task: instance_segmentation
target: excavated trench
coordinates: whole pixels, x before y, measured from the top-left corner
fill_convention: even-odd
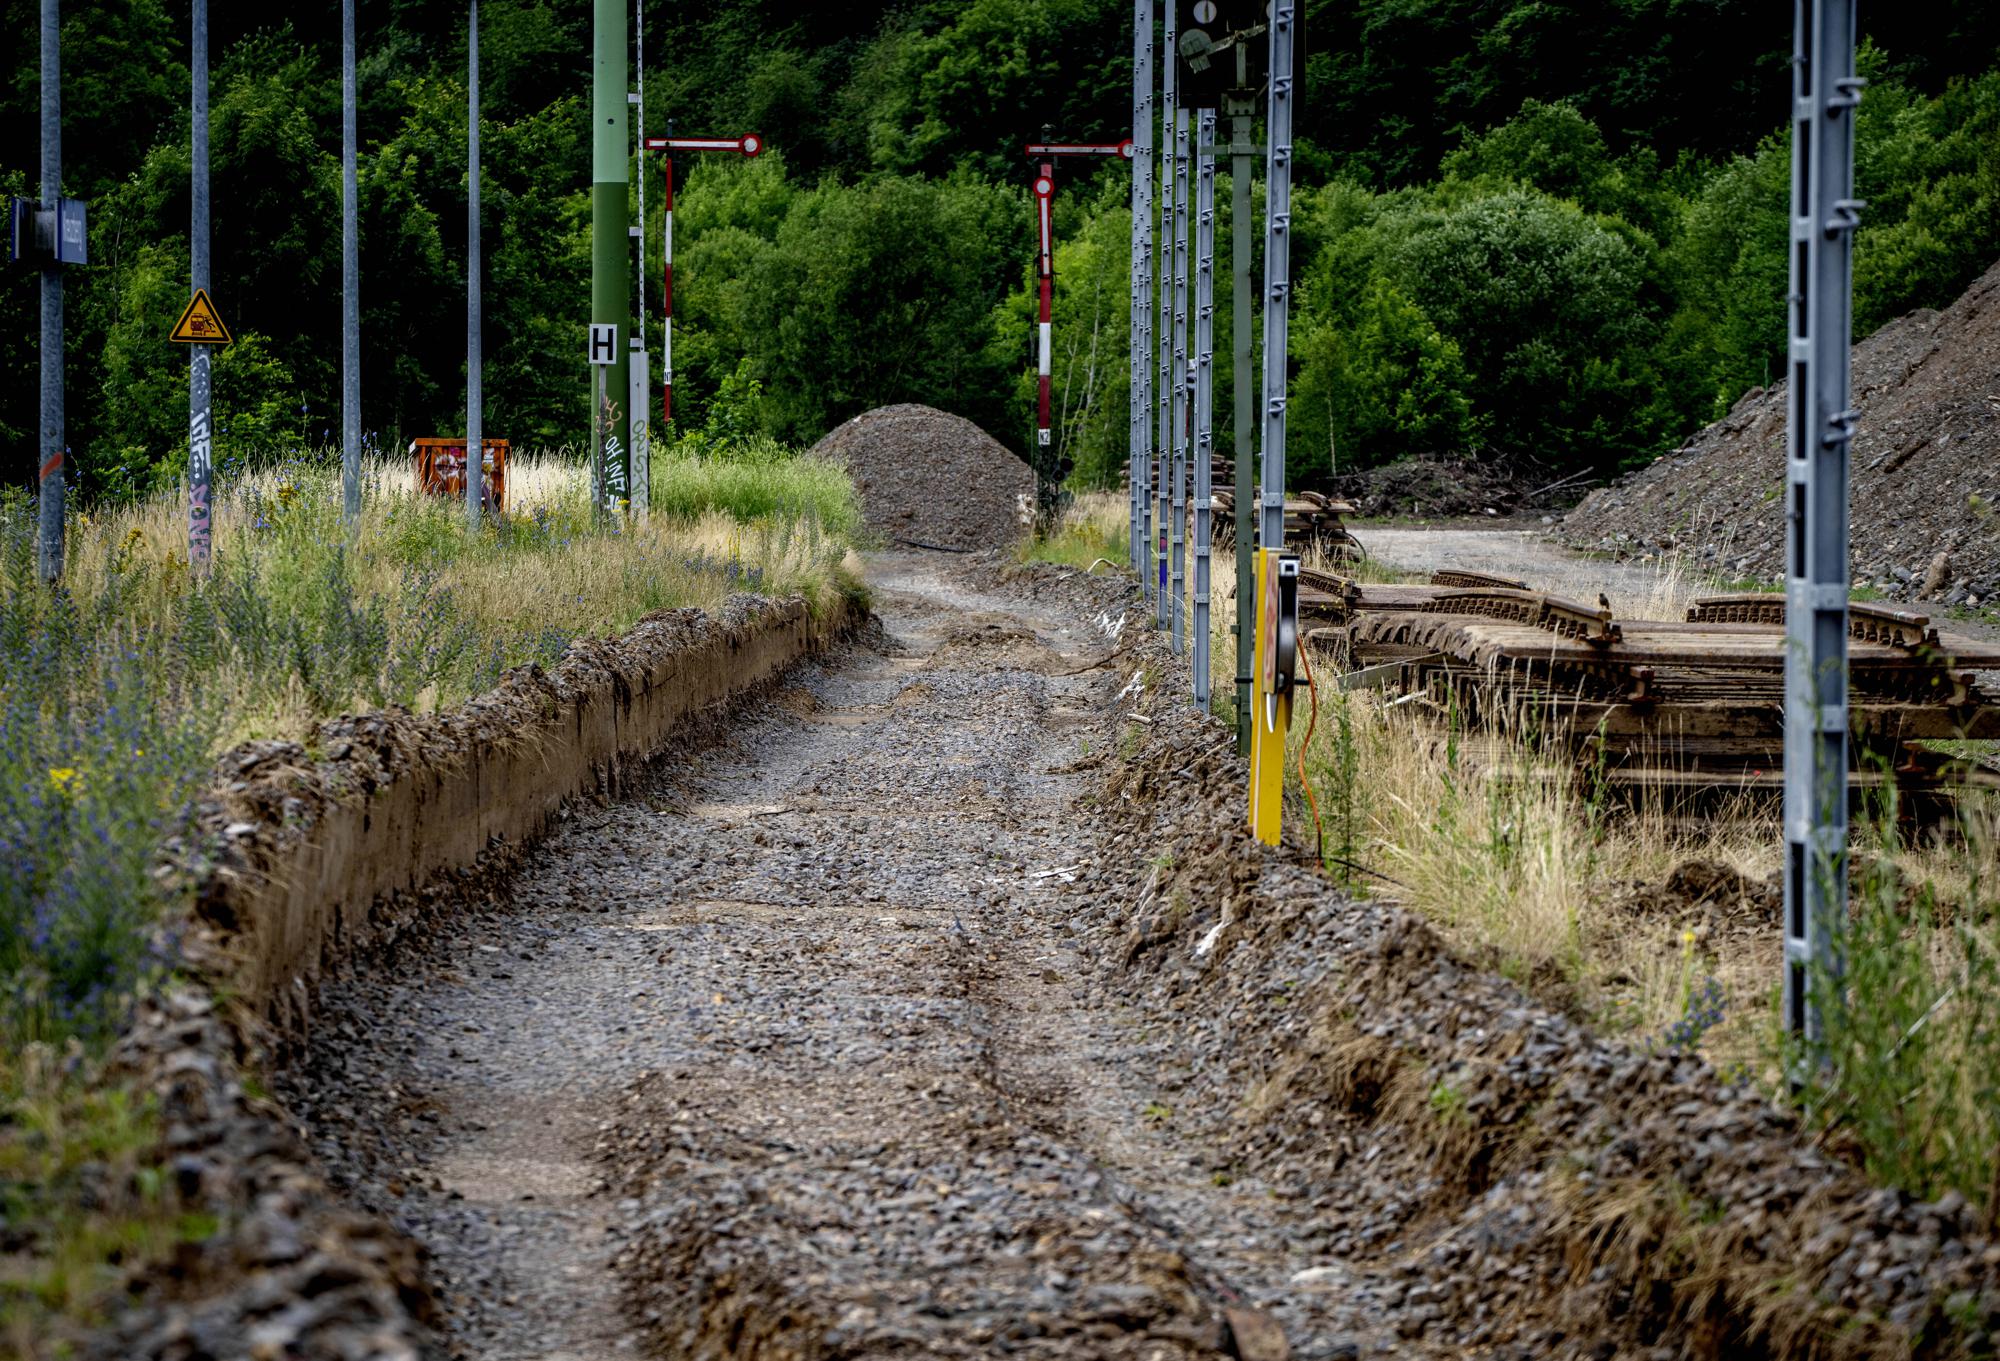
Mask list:
[[[1799,1159],[1796,1131],[1752,1091],[1724,1087],[1700,1062],[1606,1045],[1455,959],[1405,913],[1341,898],[1285,853],[1253,851],[1236,827],[1234,756],[1221,729],[1192,719],[1116,584],[914,554],[877,558],[870,574],[883,629],[795,671],[715,742],[667,760],[618,799],[578,809],[498,895],[444,932],[326,990],[311,1064],[287,1095],[337,1182],[425,1245],[444,1316],[439,1354],[499,1361],[617,1358],[1606,1356],[1761,1355],[1812,1349],[1820,1305],[1785,1312],[1785,1290],[1832,1291],[1851,1354],[1898,1354],[1947,1294],[2000,1325],[1999,1256],[1974,1235],[1972,1210],[1884,1201],[1835,1159]],[[1683,1225],[1655,1201],[1661,1171],[1702,1218]],[[1710,1268],[1691,1303],[1673,1282]]]

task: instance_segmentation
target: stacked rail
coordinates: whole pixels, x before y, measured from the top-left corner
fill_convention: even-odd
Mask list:
[[[1354,504],[1318,492],[1297,490],[1288,492],[1285,505],[1285,543],[1299,551],[1318,554],[1332,562],[1351,562],[1363,556],[1358,542],[1347,529],[1344,517],[1358,513]],[[1218,549],[1233,547],[1236,517],[1236,499],[1233,462],[1218,456],[1211,460],[1211,543]],[[1186,543],[1194,544],[1193,506],[1189,506]],[[1129,469],[1120,487],[1129,491]]]
[[[1379,687],[1463,729],[1528,740],[1615,785],[1669,789],[1697,787],[1776,791],[1783,785],[1784,596],[1718,595],[1696,600],[1683,621],[1616,618],[1607,601],[1583,604],[1502,576],[1442,571],[1425,584],[1376,585],[1310,569],[1301,576],[1300,609],[1311,642],[1343,668],[1342,688]],[[2000,647],[1938,630],[1925,615],[1854,601],[1849,610],[1851,788],[1893,781],[1906,791],[1944,793],[1966,782],[1993,786],[1995,774],[1922,744],[1940,739],[2000,738],[2000,703],[1978,683],[1977,672],[2000,669]]]

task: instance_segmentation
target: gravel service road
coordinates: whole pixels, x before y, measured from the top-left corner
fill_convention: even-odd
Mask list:
[[[1648,1039],[1605,1037],[1451,948],[1393,901],[1340,892],[1299,849],[1256,847],[1242,828],[1243,768],[1227,732],[1184,702],[1184,677],[1120,581],[978,555],[902,553],[869,562],[879,627],[786,677],[603,803],[585,803],[486,900],[439,914],[431,931],[324,991],[307,1068],[280,1092],[335,1186],[429,1254],[412,1288],[439,1316],[429,1355],[491,1361],[815,1361],[935,1358],[1324,1361],[1380,1356],[1538,1361],[1676,1361],[1684,1357],[1977,1355],[2000,1330],[2000,1243],[1964,1196],[1926,1203],[1875,1186],[1745,1078]],[[1923,1351],[1942,1328],[1965,1346]],[[1520,550],[1493,565],[1535,571]]]
[[[1343,1296],[1286,1285],[1301,1270],[1342,1271],[1294,1243],[1270,1188],[1223,1174],[1208,1143],[1177,1132],[1166,1094],[1183,1059],[1079,961],[1067,895],[1091,883],[1093,773],[1130,707],[1118,587],[1073,576],[1085,596],[994,591],[991,577],[936,554],[877,557],[870,578],[884,632],[792,675],[713,747],[666,762],[640,797],[578,812],[497,902],[395,968],[366,971],[329,998],[313,1071],[295,1100],[336,1178],[428,1247],[449,1321],[449,1355],[496,1361],[570,1361],[627,1356],[1272,1357],[1287,1355],[1269,1307],[1283,1310],[1294,1356],[1386,1353],[1395,1334]]]
[[[1552,539],[1546,530],[1527,528],[1496,528],[1476,523],[1418,527],[1357,524],[1352,529],[1369,555],[1385,565],[1406,571],[1426,573],[1445,567],[1515,576],[1532,586],[1587,601],[1603,590],[1624,613],[1659,594],[1663,572],[1657,564],[1625,562],[1585,556]]]

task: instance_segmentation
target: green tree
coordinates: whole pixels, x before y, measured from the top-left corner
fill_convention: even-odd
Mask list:
[[[1304,332],[1298,350],[1300,365],[1291,412],[1288,466],[1307,478],[1420,453],[1454,453],[1478,443],[1483,422],[1475,418],[1470,378],[1460,346],[1440,332],[1423,310],[1387,279],[1372,278],[1354,316],[1339,323],[1325,319]]]
[[[1018,252],[1005,248],[1027,232],[1025,196],[965,176],[942,182],[890,177],[849,188],[831,181],[797,199],[777,232],[773,250],[757,258],[747,291],[744,338],[759,367],[775,430],[787,439],[813,440],[836,422],[871,407],[896,402],[924,402],[957,412],[997,432],[1008,425],[998,400],[1012,366],[992,350],[991,311],[1010,282]]]
[[[1463,354],[1469,399],[1498,451],[1556,463],[1607,466],[1658,447],[1667,414],[1655,408],[1650,344],[1659,321],[1659,307],[1647,294],[1647,266],[1625,236],[1574,206],[1522,189],[1419,217],[1391,264],[1401,289]]]

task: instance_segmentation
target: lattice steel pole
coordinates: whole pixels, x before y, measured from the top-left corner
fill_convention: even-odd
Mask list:
[[[1172,507],[1170,528],[1171,650],[1177,655],[1183,652],[1186,623],[1186,555],[1188,459],[1190,402],[1188,375],[1189,333],[1188,299],[1189,247],[1189,115],[1187,109],[1174,109],[1175,176],[1173,266]]]
[[[1132,233],[1130,362],[1131,380],[1130,490],[1131,494],[1131,564],[1150,594],[1151,586],[1146,561],[1150,519],[1148,508],[1151,449],[1151,328],[1150,321],[1153,79],[1153,0],[1134,0],[1133,177],[1131,195]]]
[[[1236,589],[1232,628],[1236,644],[1237,752],[1248,757],[1251,751],[1254,644],[1250,605],[1254,574],[1254,439],[1255,383],[1252,373],[1252,293],[1256,286],[1251,250],[1251,179],[1256,148],[1253,137],[1255,101],[1248,94],[1229,95],[1226,105],[1231,123],[1232,232],[1231,257],[1234,476],[1233,526],[1236,572]],[[1248,46],[1240,36],[1237,43],[1237,84],[1239,91],[1249,86]]]
[[[1857,414],[1849,406],[1853,236],[1863,204],[1853,198],[1854,116],[1864,82],[1855,77],[1856,0],[1795,0],[1795,27],[1787,493],[1787,652],[1785,730],[1784,1005],[1787,1028],[1812,1046],[1824,1039],[1823,1005],[1837,1004],[1840,971],[1836,937],[1847,903],[1847,656],[1849,573],[1849,454]]]
[[[1294,47],[1299,6],[1296,0],[1272,0],[1270,28],[1265,285],[1263,464],[1259,500],[1259,549],[1277,549],[1283,547],[1289,290],[1292,132],[1295,94]]]
[[[1197,705],[1205,713],[1210,711],[1210,624],[1213,427],[1213,347],[1215,219],[1215,141],[1218,116],[1206,108],[1199,113],[1196,141],[1196,211],[1194,356],[1195,372],[1194,411],[1194,560],[1192,642],[1193,689]]]
[[[1172,431],[1172,375],[1173,325],[1171,292],[1173,199],[1174,195],[1172,150],[1177,78],[1174,56],[1176,29],[1175,5],[1164,5],[1160,120],[1161,162],[1159,235],[1156,256],[1163,266],[1158,272],[1158,343],[1157,440],[1152,477],[1155,524],[1152,529],[1156,596],[1156,627],[1167,628],[1170,621],[1168,590],[1168,533]]]

